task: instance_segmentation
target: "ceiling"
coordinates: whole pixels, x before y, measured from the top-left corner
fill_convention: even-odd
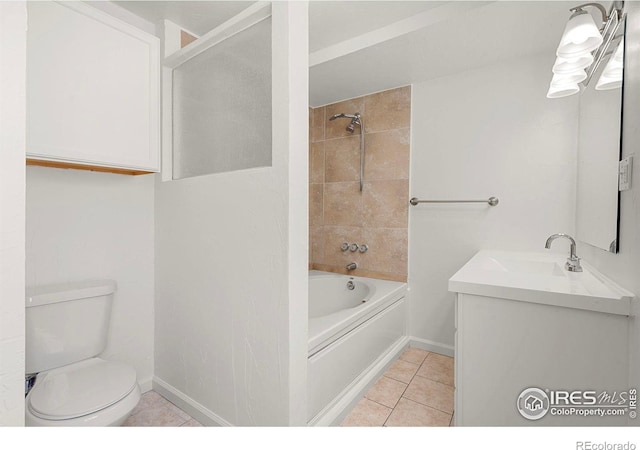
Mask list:
[[[447,2],[439,1],[310,1],[309,6],[309,51],[313,52],[320,49],[383,27],[389,24],[442,5]]]
[[[512,59],[548,53],[550,71],[555,59],[555,51],[569,16],[569,8],[575,6],[575,2],[553,1],[498,1],[489,2],[420,29],[343,56],[338,57],[310,68],[310,105],[317,106],[370,93],[462,72]]]
[[[310,94],[310,105],[317,106],[370,93],[464,71],[514,58],[549,52],[550,68],[554,58],[553,54],[574,2],[556,1],[325,1],[309,2]],[[156,25],[167,19],[198,35],[204,34],[254,3],[243,1],[115,1],[118,5]]]
[[[185,29],[199,36],[208,32],[251,5],[254,1],[113,1],[118,5],[156,25],[161,25],[164,19],[170,20]]]

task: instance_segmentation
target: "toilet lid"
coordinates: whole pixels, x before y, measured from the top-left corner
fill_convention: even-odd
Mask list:
[[[44,374],[39,374],[35,385],[29,394],[29,408],[33,414],[42,418],[54,420],[61,420],[83,416],[105,408],[119,401],[127,395],[134,389],[136,382],[136,373],[132,367],[122,363],[95,358],[52,370]]]

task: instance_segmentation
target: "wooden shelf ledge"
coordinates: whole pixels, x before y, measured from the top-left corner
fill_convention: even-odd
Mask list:
[[[51,161],[31,159],[27,158],[26,161],[26,165],[38,166],[63,169],[71,169],[101,172],[112,173],[126,175],[142,175],[155,173],[155,172],[132,169],[128,169],[111,167],[96,166],[85,164],[66,162]]]

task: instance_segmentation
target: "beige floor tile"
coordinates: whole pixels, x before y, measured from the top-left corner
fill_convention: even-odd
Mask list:
[[[181,426],[184,427],[203,427],[203,425],[199,422],[194,419],[190,419]]]
[[[388,427],[393,426],[449,426],[451,415],[410,400],[402,397],[384,425]]]
[[[401,397],[407,386],[407,384],[387,377],[382,376],[367,393],[365,397],[376,402],[388,407],[393,408]]]
[[[415,364],[422,364],[425,359],[429,353],[428,351],[422,349],[414,348],[409,347],[399,357],[399,359]]]
[[[176,413],[173,409],[166,405],[161,405],[159,406],[145,409],[129,417],[122,426],[180,426],[186,422],[186,420]]]
[[[450,386],[454,386],[454,359],[450,357],[433,353],[430,353],[423,362],[416,375],[430,379]]]
[[[356,406],[340,425],[345,426],[382,426],[385,422],[391,413],[392,409],[372,401],[365,398],[364,397]]]
[[[450,421],[449,425],[450,427],[454,427],[455,425],[455,414],[453,414]]]
[[[165,406],[168,408],[178,416],[187,421],[192,419],[192,417],[187,413],[181,409],[179,407],[168,401],[167,402]]]
[[[403,360],[397,359],[387,370],[384,375],[385,376],[405,383],[409,383],[414,376],[420,366]]]
[[[140,400],[138,404],[134,409],[131,414],[132,416],[136,414],[145,409],[158,407],[166,404],[168,401],[158,393],[154,391],[148,391],[142,395]]]
[[[403,396],[409,399],[430,407],[434,408],[449,414],[453,414],[454,394],[454,387],[422,377],[415,376],[405,391]]]

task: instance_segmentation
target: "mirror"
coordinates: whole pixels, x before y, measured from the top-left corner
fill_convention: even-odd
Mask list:
[[[610,252],[617,253],[619,245],[618,241],[619,215],[618,166],[621,155],[623,70],[625,17],[623,18],[618,29],[601,62],[590,81],[580,94],[577,183],[576,224],[576,235],[579,240]],[[617,70],[617,81],[606,78]]]

